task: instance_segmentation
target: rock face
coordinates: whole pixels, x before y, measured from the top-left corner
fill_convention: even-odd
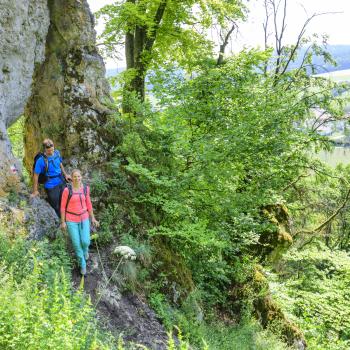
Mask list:
[[[244,283],[237,283],[233,285],[229,295],[227,306],[228,309],[231,308],[237,313],[235,309],[240,300],[248,300],[254,296],[253,301],[253,309],[256,317],[264,328],[271,327],[271,329],[278,329],[279,336],[289,345],[291,349],[302,350],[307,348],[306,340],[301,330],[294,323],[289,320],[278,305],[274,300],[270,290],[268,281],[265,276],[263,267],[259,265],[256,265],[253,272]]]
[[[30,209],[26,209],[28,214],[26,218],[26,226],[28,234],[28,238],[38,240],[45,238],[43,237],[55,238],[57,234],[60,221],[52,207],[43,199],[38,197],[30,198],[29,197]]]
[[[47,0],[23,0],[19,1],[9,0],[1,0],[0,5],[0,196],[12,188],[18,186],[20,171],[19,165],[12,155],[11,146],[6,129],[22,115],[26,104],[31,92],[32,79],[35,66],[43,62],[44,56],[46,35],[49,27],[49,14],[47,4]]]
[[[31,199],[28,192],[21,192],[17,193],[15,198],[9,201],[5,198],[0,198],[0,220],[1,224],[10,227],[15,228],[18,235],[22,235],[28,239],[39,240],[47,237],[52,239],[56,237],[58,230],[59,220],[54,211],[46,201],[38,197]]]
[[[47,36],[45,62],[36,69],[32,94],[25,112],[26,119],[25,150],[25,166],[30,170],[33,157],[40,148],[42,140],[47,137],[53,139],[57,148],[59,148],[71,167],[85,167],[85,173],[92,164],[101,163],[109,157],[111,145],[116,143],[115,130],[112,126],[113,120],[109,106],[111,99],[109,92],[109,86],[105,78],[105,70],[102,58],[97,52],[93,18],[91,14],[86,0],[48,0],[51,24]]]
[[[263,217],[267,219],[271,223],[274,228],[266,232],[262,233],[259,242],[260,247],[257,249],[259,253],[262,257],[267,258],[272,262],[276,262],[291,245],[293,241],[291,230],[290,217],[287,209],[284,205],[278,204],[268,205],[263,208],[262,213]]]

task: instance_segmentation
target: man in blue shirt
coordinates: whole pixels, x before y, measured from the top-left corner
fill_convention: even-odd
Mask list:
[[[52,206],[59,218],[60,216],[60,206],[61,196],[62,192],[65,187],[64,177],[67,181],[71,181],[71,177],[67,175],[65,171],[62,163],[62,159],[59,151],[54,149],[54,143],[49,139],[45,139],[43,142],[43,146],[44,152],[42,156],[38,158],[35,163],[33,175],[33,192],[31,196],[34,197],[39,195],[38,186],[38,180],[40,174],[44,174],[48,177],[45,183],[44,182],[44,187],[47,194],[49,204]]]

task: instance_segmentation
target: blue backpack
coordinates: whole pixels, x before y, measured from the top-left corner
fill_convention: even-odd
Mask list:
[[[45,169],[44,173],[40,173],[38,177],[38,183],[41,184],[45,184],[50,176],[47,175],[49,164],[48,158],[46,154],[41,152],[39,152],[35,155],[34,159],[32,171],[34,175],[34,171],[36,163],[40,158],[41,157],[43,157],[45,164]],[[54,153],[54,159],[55,159],[60,156],[59,155],[58,151],[55,150]],[[53,177],[57,177],[62,175],[57,175]]]

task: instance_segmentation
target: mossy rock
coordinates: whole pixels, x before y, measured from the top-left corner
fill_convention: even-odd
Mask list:
[[[257,298],[254,302],[255,313],[260,322],[264,328],[269,327],[276,328],[283,338],[286,343],[291,346],[295,348],[302,349],[306,348],[306,341],[304,336],[300,329],[294,324],[286,318],[281,309],[272,298],[270,294],[262,297]]]
[[[255,265],[253,269],[245,282],[233,284],[229,293],[229,299],[227,305],[232,318],[233,314],[239,320],[242,316],[241,314],[247,304],[252,307],[252,312],[264,328],[272,328],[279,333],[282,339],[287,343],[298,349],[305,349],[306,343],[304,336],[297,326],[287,319],[280,308],[273,299],[270,293],[268,281],[264,275],[263,268],[261,265]]]
[[[293,239],[291,235],[290,220],[288,210],[286,206],[281,204],[266,205],[262,210],[262,217],[270,222],[274,226],[272,230],[269,230],[261,234],[259,241],[259,253],[262,257],[267,259],[273,262],[278,260],[287,249],[292,245]]]
[[[171,297],[173,302],[176,304],[182,303],[195,288],[190,269],[186,265],[182,257],[172,249],[170,245],[166,240],[167,239],[158,238],[153,243],[155,251],[155,255],[160,265],[157,271],[158,276],[161,274],[164,279],[162,288],[164,293]]]

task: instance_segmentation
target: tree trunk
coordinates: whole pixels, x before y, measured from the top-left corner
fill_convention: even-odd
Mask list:
[[[125,37],[125,51],[127,67],[127,71],[132,69],[132,78],[126,81],[123,90],[123,104],[122,108],[124,113],[132,113],[134,109],[133,100],[134,94],[140,102],[144,102],[145,96],[145,81],[146,67],[143,61],[142,56],[144,52],[144,44],[146,35],[146,31],[144,28],[137,26],[134,33],[128,32]]]
[[[134,69],[132,78],[128,81],[126,81],[123,90],[123,113],[132,113],[134,109],[132,105],[133,95],[142,103],[145,99],[145,83],[146,75],[151,59],[152,50],[156,37],[159,26],[164,14],[167,2],[166,0],[160,1],[160,3],[153,20],[153,24],[151,28],[147,28],[142,26],[136,26],[134,31],[127,32],[125,36],[125,51],[127,67],[127,70]],[[127,2],[135,3],[135,0],[128,0]]]

